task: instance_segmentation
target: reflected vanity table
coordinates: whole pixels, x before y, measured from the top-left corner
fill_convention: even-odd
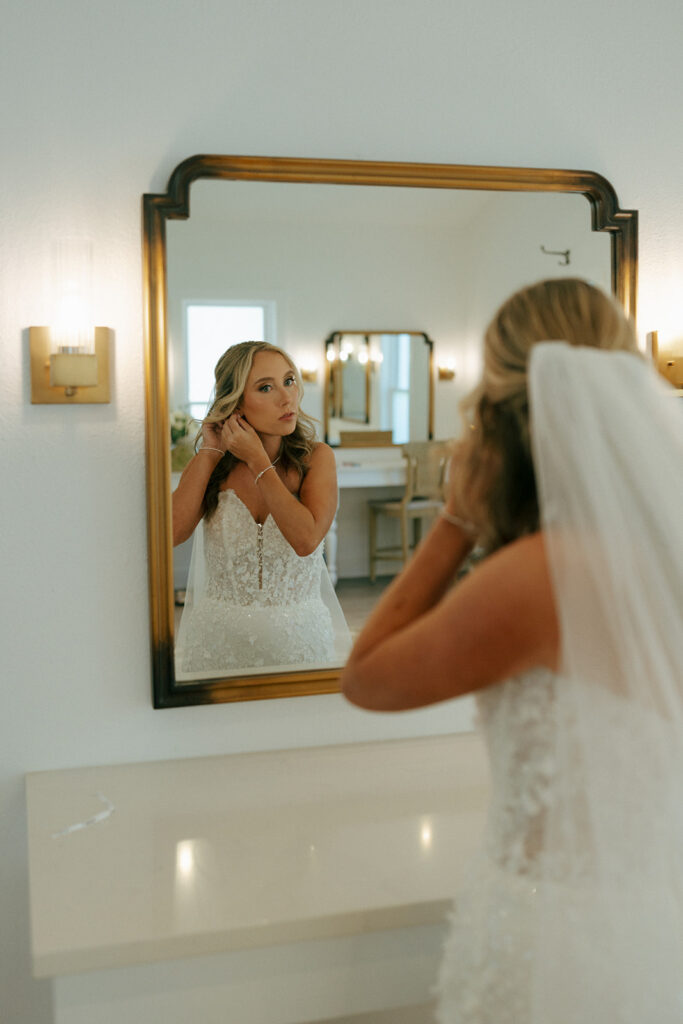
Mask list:
[[[339,507],[325,542],[325,552],[327,567],[334,585],[339,578],[338,553],[338,538],[340,534],[352,543],[345,545],[343,574],[352,577],[366,577],[368,572],[367,501],[372,497],[399,497],[405,488],[406,478],[406,466],[400,445],[380,448],[334,448],[339,490]]]

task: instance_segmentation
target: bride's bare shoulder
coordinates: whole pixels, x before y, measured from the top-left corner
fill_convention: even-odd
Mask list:
[[[481,561],[479,571],[487,576],[506,575],[521,570],[527,572],[534,569],[545,574],[549,572],[545,538],[543,532],[539,531],[532,534],[526,535],[505,545],[492,554]]]

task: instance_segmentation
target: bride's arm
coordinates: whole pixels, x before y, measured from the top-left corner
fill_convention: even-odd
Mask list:
[[[462,529],[440,518],[405,570],[388,589],[357,640],[341,677],[342,691],[351,702],[372,710],[406,710],[459,696],[542,664],[555,670],[558,660],[559,632],[542,534],[519,539],[488,558],[453,589],[449,586],[470,544]]]
[[[179,545],[190,537],[201,519],[204,495],[212,472],[225,453],[225,447],[221,439],[221,423],[215,424],[204,424],[202,428],[203,445],[184,469],[177,488],[172,495],[172,524],[173,546]]]
[[[338,491],[335,459],[331,447],[322,443],[317,444],[312,452],[306,474],[297,496],[293,495],[274,469],[259,435],[242,415],[238,413],[229,417],[222,426],[221,442],[233,455],[247,466],[252,475],[256,485],[279,529],[298,555],[307,555],[315,550],[328,532],[336,512]]]
[[[338,494],[336,463],[332,449],[326,444],[318,443],[312,453],[307,472],[300,489],[298,498],[290,492],[281,479],[272,470],[263,474],[257,484],[268,505],[269,510],[278,527],[299,556],[303,556],[314,552],[329,530],[336,513]]]

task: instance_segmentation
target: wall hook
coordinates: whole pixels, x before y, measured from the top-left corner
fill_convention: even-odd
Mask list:
[[[541,245],[540,248],[543,253],[549,255],[555,255],[562,256],[563,260],[558,262],[558,265],[562,266],[566,266],[570,264],[570,250],[563,251],[559,251],[547,250],[544,245]]]

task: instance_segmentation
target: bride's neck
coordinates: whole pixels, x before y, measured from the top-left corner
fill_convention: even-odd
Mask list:
[[[282,438],[274,435],[259,435],[265,450],[272,462],[277,457],[280,452],[282,444]]]

